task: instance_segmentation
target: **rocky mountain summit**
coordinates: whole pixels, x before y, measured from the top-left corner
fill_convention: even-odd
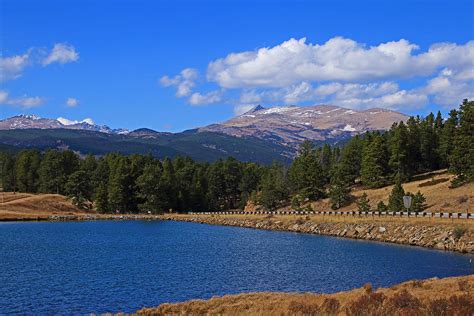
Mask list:
[[[208,131],[222,133],[239,137],[246,137],[250,136],[270,141],[293,148],[305,140],[320,141],[335,141],[372,130],[388,130],[393,123],[407,120],[408,116],[391,110],[375,108],[361,111],[353,110],[331,105],[317,105],[315,106],[282,106],[267,108],[258,106],[247,112],[223,123],[210,125],[199,129],[199,131]]]
[[[0,121],[0,130],[30,129],[63,129],[86,130],[112,134],[127,134],[129,131],[125,129],[112,129],[105,125],[96,125],[92,119],[88,118],[81,121],[74,121],[61,117],[57,119],[44,118],[34,115],[17,115]]]

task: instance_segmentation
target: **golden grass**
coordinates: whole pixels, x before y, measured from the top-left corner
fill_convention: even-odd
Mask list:
[[[86,213],[73,205],[67,197],[55,194],[34,194],[18,193],[7,192],[3,193],[0,193],[0,220],[42,220],[47,218],[52,215],[69,215],[81,214]]]
[[[332,294],[298,293],[254,293],[214,297],[209,300],[193,300],[188,302],[172,304],[163,304],[155,308],[145,308],[137,312],[137,315],[289,315],[332,315],[350,315],[354,314],[365,315],[429,315],[445,307],[449,315],[454,313],[470,315],[474,313],[474,274],[469,276],[440,279],[431,279],[423,281],[410,281],[388,288],[381,288],[372,293],[370,287],[366,286],[349,291]]]
[[[451,180],[455,177],[443,170],[429,174],[416,176],[414,181],[402,185],[406,192],[416,193],[418,190],[426,196],[428,206],[427,211],[436,212],[442,211],[457,212],[474,212],[474,183],[468,183],[456,188],[450,188]],[[367,194],[371,205],[375,210],[377,203],[383,201],[386,205],[388,202],[388,197],[392,189],[393,185],[377,189],[365,189],[361,187],[356,187],[351,193],[357,200],[363,193]],[[329,199],[323,199],[323,200],[312,203],[313,209],[317,211],[329,211],[331,205]],[[347,206],[337,211],[357,211],[357,206],[355,201]]]

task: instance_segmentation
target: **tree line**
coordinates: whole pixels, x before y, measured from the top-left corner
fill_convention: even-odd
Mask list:
[[[170,211],[185,212],[214,211],[241,208],[250,200],[271,210],[291,203],[296,209],[305,202],[330,197],[333,209],[338,209],[351,201],[350,191],[352,186],[361,185],[367,188],[378,188],[392,183],[396,183],[387,205],[380,201],[377,209],[398,211],[403,209],[402,197],[405,193],[401,184],[419,173],[445,168],[456,174],[453,186],[474,180],[474,101],[464,100],[458,110],[452,110],[447,118],[443,118],[440,112],[423,117],[410,117],[407,121],[394,124],[387,132],[373,131],[352,138],[342,147],[326,145],[317,148],[309,141],[303,143],[291,165],[287,166],[274,162],[270,167],[248,162],[240,162],[233,158],[222,159],[212,163],[198,162],[186,157],[158,160],[149,155],[134,154],[129,156],[113,153],[100,157],[89,155],[82,157],[71,151],[48,150],[44,152],[36,150],[24,150],[16,154],[0,152],[0,179],[3,190],[36,193],[55,193],[70,196],[75,204],[81,207],[93,207],[100,212],[144,212],[161,213]],[[423,209],[425,200],[421,193],[413,194],[415,211]],[[366,195],[357,202],[360,210],[371,209]]]

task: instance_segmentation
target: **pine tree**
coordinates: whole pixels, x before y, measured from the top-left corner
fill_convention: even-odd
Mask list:
[[[112,211],[111,207],[109,206],[108,199],[108,194],[107,185],[104,181],[98,185],[98,186],[96,190],[94,198],[94,202],[96,210],[100,213],[106,213]]]
[[[397,179],[389,196],[388,209],[393,212],[399,212],[404,210],[403,197],[405,194],[403,187],[402,187],[400,179],[397,176]]]
[[[422,212],[428,207],[426,203],[426,199],[424,195],[419,191],[416,194],[412,195],[412,201],[411,210],[415,212]]]
[[[387,212],[388,208],[383,201],[380,201],[377,205],[377,210],[379,213],[386,212]]]
[[[331,183],[329,189],[329,196],[331,204],[331,209],[338,209],[348,204],[351,198],[349,185],[343,181],[343,178],[340,174],[338,169],[336,168],[333,176],[331,179]]]
[[[138,196],[145,201],[138,206],[141,211],[156,213],[163,213],[165,210],[165,206],[161,203],[160,189],[161,167],[155,163],[150,163],[145,166],[142,174],[138,177],[137,182],[137,186],[139,190]]]
[[[38,171],[40,163],[40,155],[38,151],[34,150],[22,150],[17,156],[15,164],[15,175],[16,185],[19,191],[22,192],[36,193],[38,189],[39,178],[38,175]]]
[[[408,132],[406,126],[402,121],[399,124],[392,127],[392,131],[390,139],[390,145],[391,155],[389,160],[389,164],[394,173],[399,176],[402,180],[406,180],[412,176],[413,170],[411,170],[410,165],[409,141],[409,137]]]
[[[259,202],[270,211],[279,207],[287,200],[289,195],[288,184],[286,173],[282,165],[277,163],[273,163],[271,167],[267,169],[262,179],[260,196],[259,197]]]
[[[383,142],[383,138],[379,135],[374,135],[370,143],[365,146],[363,152],[362,156],[361,171],[361,180],[364,185],[370,188],[376,188],[380,187],[385,183],[384,178],[386,174],[386,168],[387,154]]]
[[[355,181],[360,175],[362,155],[363,146],[362,141],[358,135],[356,135],[346,144],[342,150],[339,165],[339,172],[342,178],[341,180],[348,185],[355,183]]]
[[[457,175],[457,181],[460,182],[467,180],[468,181],[474,181],[474,105],[474,101],[469,101],[466,99],[460,107],[459,116],[459,124],[454,139],[454,147],[450,159],[450,165],[449,169]]]
[[[289,177],[294,190],[305,199],[306,198],[313,200],[316,200],[324,196],[324,191],[325,177],[319,161],[314,149],[314,145],[310,142],[306,140],[300,147],[299,153],[293,162],[289,170]]]
[[[86,172],[82,170],[78,170],[69,176],[65,186],[65,191],[68,196],[72,199],[73,204],[81,208],[85,208],[87,202],[91,200],[92,196],[92,191],[90,177]]]
[[[367,212],[371,211],[370,202],[366,193],[365,193],[358,199],[357,204],[359,213],[360,212]]]
[[[456,128],[458,124],[458,112],[454,109],[449,112],[449,117],[446,121],[440,133],[440,138],[438,150],[438,154],[440,158],[440,165],[444,168],[448,166],[449,160],[449,156],[451,155],[454,145],[454,139],[456,131]]]

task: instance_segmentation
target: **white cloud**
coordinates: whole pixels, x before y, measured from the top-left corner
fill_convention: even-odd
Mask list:
[[[1,91],[0,92],[0,104],[15,106],[21,107],[24,108],[31,108],[39,106],[43,104],[45,100],[41,97],[35,96],[37,97],[29,97],[25,95],[20,97],[12,98],[10,97],[8,92],[3,90]]]
[[[222,91],[213,91],[203,94],[197,92],[192,94],[188,101],[190,105],[204,105],[217,103],[222,101]]]
[[[66,101],[66,105],[69,107],[76,107],[79,103],[79,101],[75,98],[68,98]]]
[[[49,55],[42,60],[42,64],[45,66],[57,62],[63,64],[76,61],[79,59],[79,55],[73,46],[62,43],[56,43],[53,48]]]
[[[425,87],[418,89],[423,93],[433,96],[434,102],[445,107],[455,107],[464,99],[474,99],[474,82],[473,69],[469,69],[458,72],[448,69],[443,69],[436,77],[429,80]]]
[[[299,40],[291,39],[273,47],[238,53],[233,53],[223,58],[210,62],[208,67],[207,78],[224,88],[285,87],[306,81],[311,82],[338,81],[353,82],[364,82],[389,79],[397,79],[431,75],[441,67],[449,67],[455,69],[463,69],[474,65],[474,40],[462,45],[444,43],[434,44],[425,53],[413,54],[419,47],[403,39],[368,47],[352,40],[340,37],[335,37],[321,45],[306,43],[305,37]]]
[[[30,61],[29,59],[30,57],[29,52],[22,55],[18,55],[10,57],[0,57],[0,82],[16,79],[22,75],[23,69],[29,65]]]
[[[187,68],[183,70],[182,69],[181,73],[173,77],[166,76],[166,75],[160,78],[160,84],[166,87],[175,86],[176,88],[176,97],[182,97],[189,96],[191,93],[195,85],[195,81],[198,76],[198,70],[191,68]]]

